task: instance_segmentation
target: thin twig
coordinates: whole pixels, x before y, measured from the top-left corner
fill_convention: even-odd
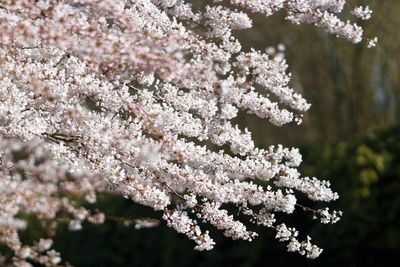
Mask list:
[[[54,68],[58,66],[63,60],[70,57],[70,53],[68,52],[66,52],[57,63],[53,65]]]

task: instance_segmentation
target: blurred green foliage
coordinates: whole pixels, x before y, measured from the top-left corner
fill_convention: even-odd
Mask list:
[[[351,266],[399,266],[396,260],[400,254],[400,125],[386,130],[374,131],[352,142],[333,144],[321,143],[307,146],[302,150],[306,160],[302,170],[305,175],[315,175],[322,177],[332,178],[333,187],[340,193],[340,198],[336,204],[336,208],[343,210],[344,214],[343,220],[333,227],[315,226],[313,230],[315,236],[321,237],[321,245],[325,248],[326,252],[322,259],[325,265],[333,266],[345,263]]]

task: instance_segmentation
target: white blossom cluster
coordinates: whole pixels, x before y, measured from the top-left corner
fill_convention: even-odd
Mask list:
[[[75,203],[66,196],[75,195],[85,197],[87,201],[91,202],[95,201],[95,193],[98,188],[103,186],[104,182],[98,174],[94,174],[88,170],[73,174],[71,171],[73,166],[69,164],[63,164],[53,159],[43,144],[39,139],[33,139],[29,142],[23,142],[18,139],[10,137],[0,137],[0,144],[1,157],[0,186],[0,242],[8,246],[15,254],[13,260],[15,266],[30,266],[27,262],[35,262],[49,266],[58,265],[61,261],[59,253],[51,249],[52,243],[51,238],[41,239],[32,246],[24,245],[19,238],[18,231],[27,228],[26,222],[17,217],[22,214],[35,214],[40,220],[44,221],[49,229],[49,233],[54,232],[59,222],[57,215],[62,211],[70,215],[65,218],[76,231],[81,225],[82,220],[98,224],[105,222],[104,214],[98,212],[94,213],[82,207],[75,207]]]
[[[239,112],[248,112],[279,126],[293,122],[301,123],[302,113],[311,107],[302,96],[289,87],[290,77],[283,54],[278,57],[256,50],[244,51],[232,31],[252,28],[252,21],[246,11],[270,15],[286,9],[287,19],[295,23],[311,23],[356,43],[362,40],[362,28],[349,22],[342,22],[336,15],[343,10],[344,0],[268,0],[264,1],[230,0],[231,9],[216,0],[208,5],[199,0],[199,7],[194,8],[189,0],[66,0],[62,1],[0,0],[0,148],[2,160],[0,186],[0,241],[13,249],[17,266],[29,266],[32,261],[51,266],[61,263],[61,257],[47,245],[24,246],[19,240],[18,229],[27,227],[20,214],[35,214],[55,229],[61,212],[69,214],[66,219],[71,230],[79,230],[83,221],[98,223],[105,221],[104,214],[90,212],[72,201],[71,196],[82,195],[91,203],[96,202],[96,191],[112,190],[138,203],[164,212],[164,218],[169,226],[193,240],[199,250],[213,249],[214,243],[208,232],[201,230],[202,224],[210,224],[232,238],[252,241],[257,234],[247,229],[246,224],[228,212],[228,207],[237,209],[237,213],[250,217],[248,222],[273,228],[277,231],[277,239],[289,242],[288,249],[315,258],[322,251],[307,240],[302,242],[296,241],[297,231],[275,220],[275,212],[291,214],[297,206],[321,217],[322,223],[337,222],[340,212],[325,209],[313,210],[298,204],[296,194],[302,194],[315,201],[329,202],[339,197],[331,190],[329,182],[301,176],[297,169],[302,160],[298,149],[274,146],[264,149],[255,146],[249,130],[241,128],[233,122]],[[151,221],[144,221],[137,227],[155,224]]]
[[[355,8],[354,8],[352,12],[353,15],[363,20],[367,20],[371,18],[373,11],[369,9],[369,6],[364,6],[366,7],[360,6]]]
[[[291,252],[298,252],[302,255],[306,255],[307,257],[312,259],[316,258],[322,253],[322,249],[318,247],[315,245],[311,244],[311,238],[307,235],[307,239],[301,242],[299,242],[297,238],[298,234],[298,231],[294,228],[288,228],[285,224],[281,224],[276,227],[277,232],[276,237],[279,241],[287,241],[289,242],[287,246],[288,251]]]

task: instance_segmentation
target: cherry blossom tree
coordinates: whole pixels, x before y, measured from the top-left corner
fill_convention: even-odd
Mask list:
[[[298,241],[298,231],[274,217],[276,213],[292,214],[297,207],[308,216],[318,217],[321,223],[336,223],[342,213],[328,208],[312,209],[297,202],[301,193],[313,201],[328,202],[338,199],[338,194],[330,190],[330,182],[312,177],[302,177],[297,168],[302,160],[298,148],[286,148],[281,145],[259,148],[254,143],[249,130],[240,128],[235,122],[238,112],[247,112],[264,119],[277,126],[292,123],[301,124],[302,113],[310,109],[310,104],[289,86],[290,76],[284,54],[271,51],[243,50],[233,31],[252,28],[251,12],[270,16],[279,11],[285,11],[289,22],[312,24],[354,43],[364,42],[372,48],[377,38],[364,38],[361,26],[339,19],[345,4],[345,0],[273,0],[257,1],[241,0],[219,1],[151,0],[0,0],[0,147],[1,165],[0,188],[0,241],[14,252],[13,263],[17,266],[31,266],[35,262],[48,266],[63,265],[60,254],[52,249],[52,237],[63,213],[71,230],[79,230],[83,221],[102,223],[108,218],[100,211],[92,212],[73,201],[78,197],[95,204],[98,192],[111,192],[162,212],[166,225],[194,240],[196,250],[210,250],[216,244],[204,227],[213,226],[232,239],[253,240],[258,234],[248,229],[249,224],[261,225],[276,231],[276,239],[287,243],[288,251],[297,252],[310,258],[317,258],[322,249],[311,243],[311,237]],[[49,234],[33,244],[22,244],[18,232],[26,227],[27,221],[23,219],[25,214],[32,214],[47,224]],[[351,14],[363,19],[370,19],[372,11],[367,7],[356,7]],[[154,221],[144,219],[136,221],[136,227],[154,226]]]

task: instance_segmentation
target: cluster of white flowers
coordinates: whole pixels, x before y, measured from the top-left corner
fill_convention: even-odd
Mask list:
[[[360,6],[353,9],[352,14],[357,17],[363,20],[367,20],[371,18],[373,11],[369,9],[369,6],[364,6],[366,7]]]
[[[17,217],[22,214],[34,214],[45,223],[49,229],[49,233],[54,233],[58,223],[63,223],[57,217],[58,212],[63,211],[69,214],[67,218],[72,229],[77,230],[81,227],[81,222],[85,220],[95,223],[104,223],[104,215],[98,212],[93,213],[82,207],[76,208],[72,199],[65,197],[69,195],[77,195],[87,197],[103,186],[104,182],[100,175],[89,172],[83,172],[76,174],[71,173],[72,164],[63,164],[53,159],[51,155],[40,140],[36,139],[29,142],[24,142],[19,139],[10,137],[0,137],[0,148],[2,152],[0,178],[0,241],[14,251],[15,255],[13,260],[16,266],[30,266],[26,261],[32,261],[48,265],[61,263],[61,259],[58,253],[50,249],[52,245],[52,239],[42,239],[32,246],[22,244],[17,231],[27,228],[26,222]]]
[[[189,237],[190,239],[194,240],[197,245],[195,248],[197,250],[211,250],[215,244],[215,243],[210,237],[207,230],[203,233],[202,233],[199,226],[197,225],[197,221],[192,219],[188,216],[187,212],[179,210],[170,211],[167,208],[162,218],[167,221],[167,225],[175,229],[178,233],[182,233]]]
[[[375,37],[373,38],[368,41],[368,45],[366,46],[369,48],[375,47],[378,41],[378,37]]]
[[[289,241],[287,248],[289,252],[298,252],[302,255],[306,255],[306,257],[313,259],[318,257],[322,252],[322,249],[317,247],[316,245],[311,244],[311,238],[307,235],[307,239],[301,242],[297,241],[298,231],[294,228],[288,228],[285,224],[281,224],[276,226],[276,232],[277,230],[276,238],[280,241]]]
[[[62,261],[57,253],[46,248],[23,246],[19,240],[17,230],[26,226],[17,215],[32,212],[55,228],[57,224],[57,213],[62,210],[71,215],[67,218],[71,230],[80,230],[82,221],[101,223],[105,220],[103,213],[93,213],[73,203],[70,196],[83,195],[90,204],[96,201],[96,191],[112,190],[133,201],[163,211],[168,225],[196,242],[196,250],[210,249],[215,245],[208,233],[200,230],[198,220],[212,225],[234,239],[252,240],[257,234],[247,230],[246,225],[228,212],[226,205],[236,207],[238,212],[250,217],[249,222],[277,229],[277,239],[290,242],[287,249],[315,258],[321,251],[308,240],[301,243],[295,239],[296,230],[290,230],[290,236],[274,217],[275,212],[292,213],[297,206],[321,216],[324,222],[337,222],[340,212],[329,213],[327,209],[312,210],[297,203],[296,194],[303,193],[312,200],[328,202],[337,199],[328,182],[301,176],[297,169],[302,160],[298,150],[275,146],[264,149],[256,147],[248,130],[242,129],[233,121],[241,110],[263,118],[278,126],[294,122],[301,123],[302,113],[311,107],[302,96],[289,87],[290,77],[283,54],[284,46],[279,46],[280,56],[254,50],[244,51],[232,31],[252,28],[252,21],[245,11],[256,12],[267,16],[286,9],[287,19],[295,23],[310,23],[355,42],[362,41],[362,28],[349,22],[342,22],[336,14],[343,10],[344,0],[272,0],[264,1],[230,0],[231,6],[244,10],[239,11],[222,5],[221,0],[214,0],[209,6],[199,0],[199,7],[193,8],[189,0],[68,0],[62,1],[0,0],[0,149],[2,158],[0,186],[0,240],[14,251],[19,266],[29,266],[27,259],[53,266]]]

